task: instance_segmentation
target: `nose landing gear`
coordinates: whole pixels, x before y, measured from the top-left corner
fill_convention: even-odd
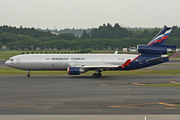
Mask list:
[[[26,71],[28,72],[27,76],[29,79],[30,75],[30,71]]]

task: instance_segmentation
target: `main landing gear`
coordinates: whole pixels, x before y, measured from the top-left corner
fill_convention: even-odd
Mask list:
[[[102,75],[100,72],[96,74],[95,72],[92,76],[94,78],[100,78]]]
[[[101,73],[102,71],[101,70],[95,69],[95,73],[91,76],[94,78],[99,78],[103,75]]]
[[[30,71],[26,71],[28,72],[27,76],[29,79],[30,75]]]

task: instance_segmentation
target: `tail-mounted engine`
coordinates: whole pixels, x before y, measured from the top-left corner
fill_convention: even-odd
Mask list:
[[[87,71],[82,68],[78,67],[68,67],[67,70],[69,75],[79,75],[81,73],[85,73]]]
[[[156,45],[152,46],[144,45],[138,45],[137,48],[138,52],[144,54],[158,54],[158,55],[162,54],[166,54],[172,52],[176,50],[176,46],[170,45]]]

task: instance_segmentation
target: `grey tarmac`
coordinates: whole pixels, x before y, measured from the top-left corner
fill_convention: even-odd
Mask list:
[[[3,120],[179,120],[180,116],[180,115],[0,115],[0,119]]]
[[[0,115],[144,115],[142,116],[151,115],[176,115],[180,113],[180,87],[142,87],[141,84],[149,84],[176,83],[180,83],[180,76],[102,76],[102,78],[96,79],[92,78],[89,76],[32,76],[31,78],[27,78],[24,76],[0,76]]]
[[[5,65],[5,61],[7,60],[0,60],[0,68],[4,68],[9,67]]]

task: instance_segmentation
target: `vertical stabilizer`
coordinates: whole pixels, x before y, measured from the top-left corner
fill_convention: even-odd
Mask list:
[[[172,27],[165,27],[151,40],[148,44],[148,46],[159,45],[164,45],[166,42],[167,38],[168,38],[170,33],[172,29]]]

